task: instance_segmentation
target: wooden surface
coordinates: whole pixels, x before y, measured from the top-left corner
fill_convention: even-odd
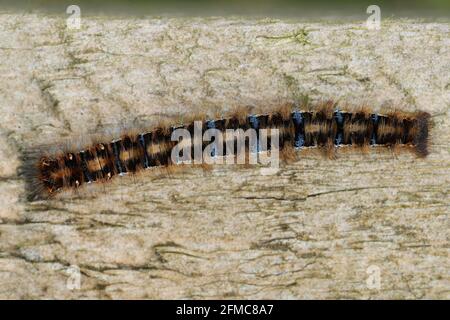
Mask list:
[[[357,298],[450,298],[449,219],[450,207],[450,27],[448,23],[426,23],[409,20],[383,20],[380,31],[368,31],[362,23],[298,23],[291,21],[211,18],[199,19],[129,19],[83,18],[81,30],[67,30],[63,16],[0,14],[0,195],[0,298],[200,298]],[[333,161],[311,154],[269,176],[259,168],[216,167],[209,171],[194,169],[167,175],[140,176],[93,190],[74,198],[27,202],[21,157],[31,147],[68,138],[76,140],[98,130],[115,131],[142,123],[203,111],[211,114],[228,110],[237,105],[272,105],[301,99],[306,94],[313,99],[328,98],[374,106],[396,105],[406,110],[422,109],[433,114],[431,156],[421,161],[408,154],[393,155],[388,152],[363,155],[357,152],[343,153]],[[372,281],[379,271],[379,287]]]

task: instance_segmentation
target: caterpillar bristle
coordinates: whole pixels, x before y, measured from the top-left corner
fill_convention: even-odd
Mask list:
[[[330,120],[333,118],[333,115],[336,108],[336,103],[331,100],[327,100],[323,101],[319,104],[317,112],[318,113],[324,118]]]
[[[251,110],[251,107],[249,106],[235,106],[237,107],[233,107],[232,111],[229,113],[228,117],[231,121],[235,121],[236,122],[240,125],[244,125],[247,121],[247,117]]]
[[[293,111],[295,107],[295,105],[291,103],[283,103],[285,104],[281,104],[273,113],[275,113],[279,115],[282,119],[284,121],[288,121],[290,118]]]

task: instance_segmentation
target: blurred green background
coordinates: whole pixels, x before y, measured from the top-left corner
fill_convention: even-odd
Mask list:
[[[325,0],[306,1],[302,0],[219,0],[213,1],[209,0],[192,0],[188,1],[176,0],[76,0],[67,1],[63,0],[0,0],[0,10],[17,10],[29,12],[38,11],[45,11],[57,13],[64,13],[67,6],[74,4],[81,6],[83,14],[95,14],[104,13],[149,15],[168,14],[195,15],[246,15],[269,16],[308,16],[315,15],[319,17],[328,15],[349,16],[367,16],[366,9],[371,4],[379,5],[383,16],[443,16],[448,17],[450,13],[450,0],[384,0],[380,1],[370,0],[343,0],[339,1]]]

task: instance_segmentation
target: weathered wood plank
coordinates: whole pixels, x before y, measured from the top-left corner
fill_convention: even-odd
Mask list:
[[[129,19],[83,18],[80,31],[67,31],[63,18],[38,15],[1,15],[0,20],[0,104],[2,119],[0,126],[0,188],[2,196],[0,235],[0,298],[450,298],[449,259],[450,119],[450,27],[448,23],[421,23],[414,21],[384,21],[380,31],[367,31],[362,23],[299,23],[274,20],[214,19]],[[431,155],[423,161],[407,155],[346,153],[333,162],[310,154],[294,164],[283,166],[276,175],[262,175],[260,168],[217,167],[207,173],[195,168],[167,176],[145,176],[121,181],[95,193],[68,200],[26,202],[24,179],[19,173],[21,155],[28,147],[64,137],[80,136],[111,124],[132,124],[199,112],[221,112],[243,104],[274,104],[301,99],[306,93],[315,99],[330,98],[379,106],[388,103],[410,110],[421,109],[434,114]],[[67,288],[71,264],[81,270],[81,289]],[[366,284],[372,267],[380,270],[381,287],[375,290]]]

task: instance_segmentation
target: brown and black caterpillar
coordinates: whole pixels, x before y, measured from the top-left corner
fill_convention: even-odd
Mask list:
[[[270,113],[252,114],[241,111],[220,119],[202,120],[202,133],[212,128],[225,133],[226,130],[271,129],[279,129],[279,140],[277,144],[281,158],[290,158],[299,149],[314,147],[324,150],[330,158],[334,158],[338,147],[348,146],[366,149],[371,146],[377,146],[393,148],[400,146],[408,148],[419,157],[424,157],[428,154],[429,114],[425,112],[389,112],[384,114],[376,113],[364,108],[352,110],[340,110],[334,102],[328,102],[317,106],[306,106],[285,105]],[[116,176],[135,173],[143,170],[176,165],[171,156],[172,150],[179,141],[172,141],[171,137],[174,130],[182,128],[194,134],[194,121],[180,125],[172,126],[162,125],[144,132],[122,134],[120,138],[110,141],[97,142],[80,150],[71,150],[57,154],[40,156],[36,164],[38,185],[35,193],[42,197],[50,197],[64,190],[74,190],[86,184],[108,181]],[[269,139],[265,150],[245,148],[245,152],[248,153],[273,150],[274,144]],[[195,141],[192,139],[186,142],[193,156]],[[206,143],[202,141],[201,148],[205,151]],[[257,134],[256,139],[260,140],[261,136]]]

